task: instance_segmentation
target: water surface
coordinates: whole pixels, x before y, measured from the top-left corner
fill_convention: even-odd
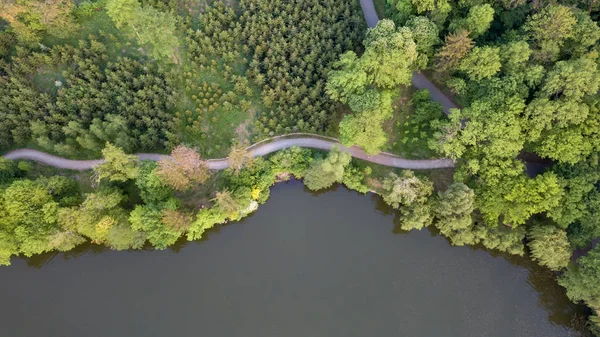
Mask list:
[[[212,230],[204,240],[180,245],[175,249],[163,251],[117,252],[88,248],[74,253],[47,255],[29,260],[15,259],[11,267],[0,268],[0,335],[12,337],[119,337],[166,336],[257,337],[383,337],[394,336],[417,337],[561,337],[578,335],[572,326],[578,326],[577,307],[570,304],[550,273],[524,258],[511,259],[480,249],[450,246],[445,239],[428,231],[401,233],[394,229],[394,217],[376,196],[363,196],[342,188],[317,195],[306,192],[299,181],[274,186],[271,199],[250,218]]]

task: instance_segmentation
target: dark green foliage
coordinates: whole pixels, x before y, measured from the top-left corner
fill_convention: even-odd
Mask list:
[[[600,304],[600,289],[597,285],[600,280],[600,246],[597,247],[578,259],[576,265],[570,266],[563,276],[559,280],[560,284],[567,289],[567,296],[572,300],[576,302],[581,301],[585,301],[591,304]]]
[[[364,32],[364,21],[358,2],[350,2],[338,0],[327,1],[307,0],[276,1],[264,0],[241,0],[240,5],[243,12],[241,19],[243,29],[242,34],[245,44],[253,57],[248,73],[255,83],[261,87],[262,102],[267,110],[260,116],[255,126],[262,136],[295,131],[315,132],[324,129],[334,106],[324,93],[326,77],[333,63],[342,52],[355,49]]]
[[[351,165],[344,170],[344,174],[342,182],[348,188],[364,194],[369,192],[370,188],[365,184],[365,179],[366,175],[365,170],[361,170],[360,168],[353,165]]]
[[[105,45],[94,38],[87,41],[81,41],[78,48],[65,45],[54,47],[47,53],[18,54],[13,63],[5,64],[0,72],[0,90],[5,90],[0,100],[0,146],[23,145],[32,138],[41,147],[49,151],[70,156],[76,155],[82,150],[97,153],[107,140],[128,152],[138,149],[154,149],[162,147],[168,136],[171,117],[168,111],[172,105],[173,96],[162,70],[155,64],[124,58],[109,62]],[[63,69],[61,75],[54,78],[50,92],[39,92],[32,78],[40,68],[50,68]]]
[[[182,233],[180,230],[170,227],[162,221],[163,217],[162,209],[154,206],[147,206],[137,205],[128,217],[131,224],[131,228],[136,231],[140,231],[145,233],[149,242],[157,249],[164,249],[173,244],[180,237]]]

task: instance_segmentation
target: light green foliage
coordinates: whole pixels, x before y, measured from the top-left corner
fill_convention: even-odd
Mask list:
[[[132,30],[141,45],[151,45],[153,56],[158,59],[177,61],[177,56],[176,54],[179,43],[176,30],[176,19],[172,14],[163,12],[149,6],[142,7],[137,0],[108,0],[106,6],[108,14],[115,23],[116,26],[121,28],[128,27]]]
[[[136,178],[139,173],[138,160],[135,155],[127,155],[120,149],[109,143],[106,143],[106,145],[102,152],[105,162],[94,167],[94,170],[98,177],[98,181],[104,179],[108,179],[111,181],[118,181],[122,182]]]
[[[430,58],[433,56],[434,48],[441,43],[439,36],[439,30],[435,23],[424,16],[415,16],[406,21],[406,27],[410,28],[414,40],[416,44],[418,53],[426,55]]]
[[[79,201],[79,191],[75,181],[64,177],[55,176],[47,178],[40,178],[36,180],[15,180],[4,189],[0,189],[0,246],[0,264],[9,265],[11,255],[22,254],[27,256],[53,250],[68,250],[81,243],[82,239],[77,233],[73,233],[71,229],[62,225],[59,214],[63,210],[62,206],[69,206]]]
[[[574,302],[585,301],[588,303],[600,303],[600,287],[597,286],[600,281],[600,246],[597,246],[585,255],[577,260],[577,264],[569,266],[566,272],[558,280],[559,284],[566,288],[568,297]]]
[[[454,20],[449,26],[452,31],[456,31],[465,30],[470,32],[470,36],[474,38],[481,36],[489,29],[494,17],[494,8],[489,4],[485,4],[481,5],[476,5],[470,8],[468,16],[466,18]]]
[[[589,51],[589,48],[594,46],[600,38],[600,28],[596,22],[586,13],[580,11],[576,12],[577,23],[574,27],[573,37],[567,41],[565,48],[576,57],[584,54]]]
[[[600,179],[600,173],[598,170],[598,165],[597,160],[591,160],[583,161],[573,165],[564,164],[555,166],[553,170],[558,176],[558,181],[564,192],[557,206],[548,211],[547,215],[556,222],[559,227],[563,229],[569,227],[570,234],[570,239],[575,247],[579,248],[587,245],[591,239],[600,234],[600,221],[596,215],[600,208],[600,196],[595,186]]]
[[[164,249],[173,244],[181,236],[182,232],[178,229],[172,228],[165,224],[162,220],[163,215],[162,210],[156,207],[152,206],[137,205],[129,215],[129,220],[131,224],[131,228],[136,231],[141,231],[145,233],[149,242],[157,249]]]
[[[328,74],[327,91],[332,99],[345,103],[353,96],[359,96],[364,94],[368,86],[372,85],[381,89],[391,89],[398,85],[410,83],[413,70],[415,70],[418,54],[411,30],[405,27],[397,29],[392,20],[380,20],[375,28],[369,29],[364,41],[365,52],[359,59],[354,52],[348,52],[342,55],[339,61],[333,65],[337,68]],[[365,99],[372,98],[368,93]]]
[[[70,224],[77,229],[78,232],[89,238],[94,242],[99,243],[105,242],[108,234],[114,226],[127,220],[125,210],[121,207],[124,197],[120,190],[114,189],[101,189],[92,193],[88,194],[83,202],[78,209],[73,209],[60,215],[62,220],[65,224]]]
[[[134,29],[138,38],[138,42],[142,45],[152,45],[152,53],[154,58],[173,61],[177,62],[177,50],[179,46],[178,34],[176,30],[176,19],[172,14],[159,11],[151,7],[147,7],[136,13],[135,22],[131,25],[138,25]]]
[[[500,54],[502,62],[503,71],[507,73],[511,73],[524,71],[531,54],[531,50],[528,43],[525,41],[516,41],[506,44],[502,45],[500,50]]]
[[[450,10],[450,4],[445,0],[411,0],[411,2],[414,7],[419,14],[429,11],[433,11],[438,10],[446,12]]]
[[[200,210],[197,214],[196,219],[191,225],[186,234],[189,241],[197,240],[201,238],[204,232],[208,229],[212,228],[214,225],[223,223],[227,220],[227,215],[221,212],[218,208],[212,207],[214,208],[204,208]]]
[[[368,82],[373,83],[376,87],[390,89],[401,84],[409,84],[412,77],[412,73],[415,69],[418,54],[416,45],[413,39],[412,33],[409,28],[404,27],[397,29],[393,21],[384,19],[378,22],[376,27],[368,30],[364,43],[365,47],[365,51],[361,58],[362,65],[367,73]]]
[[[531,215],[547,211],[557,206],[562,196],[562,190],[559,185],[556,175],[552,173],[545,173],[534,178],[528,178],[523,174],[510,178],[505,178],[497,185],[485,186],[481,191],[479,206],[487,225],[493,227],[498,225],[499,219],[503,224],[515,227],[523,224],[528,220]]]
[[[445,192],[438,192],[438,198],[434,208],[434,213],[437,220],[435,225],[443,235],[449,238],[452,244],[460,246],[466,244],[472,244],[476,242],[475,238],[471,235],[473,231],[473,223],[471,215],[474,209],[474,200],[475,196],[474,191],[464,184],[459,182],[453,182]]]
[[[352,157],[348,153],[338,151],[340,149],[333,147],[326,158],[314,160],[307,171],[304,178],[304,182],[307,187],[312,190],[318,190],[330,187],[335,183],[343,181],[344,173],[346,167],[350,162]]]
[[[328,95],[333,99],[346,104],[350,98],[356,96],[363,94],[368,83],[367,78],[367,74],[360,60],[353,51],[348,51],[340,56],[340,60],[333,64],[333,70],[328,73],[326,89]]]
[[[435,135],[435,141],[430,142],[432,146],[445,156],[455,159],[467,156],[467,159],[479,158],[486,161],[492,161],[498,158],[513,158],[520,152],[524,145],[525,139],[523,135],[519,117],[525,108],[523,100],[515,96],[509,97],[495,96],[472,102],[469,107],[458,110],[451,110],[448,121],[440,122],[435,125],[439,130]],[[462,128],[462,121],[467,121]]]
[[[575,26],[577,22],[577,19],[570,8],[560,5],[549,5],[540,11],[539,13],[533,14],[524,26],[526,30],[530,35],[535,47],[534,56],[538,59],[545,62],[556,60],[565,41],[573,36]]]
[[[580,58],[557,62],[554,68],[550,70],[541,88],[540,95],[547,96],[534,99],[526,109],[526,123],[529,139],[537,146],[536,152],[545,157],[551,158],[563,163],[574,164],[586,158],[600,147],[600,135],[597,127],[600,122],[600,110],[598,100],[592,97],[600,87],[600,75],[595,60],[597,54],[593,53]]]
[[[399,208],[400,213],[399,218],[400,229],[407,231],[414,230],[419,230],[432,224],[433,220],[432,209],[431,204],[427,201],[422,202],[418,202],[410,205],[401,205]]]
[[[577,223],[576,221],[570,225],[568,229],[569,233],[569,239],[573,246],[579,248],[583,248],[588,247],[592,240],[600,237],[600,220],[597,215],[600,210],[600,192],[596,189],[589,194],[584,200],[583,214]]]
[[[410,205],[416,202],[424,203],[433,191],[433,184],[426,178],[420,178],[416,176],[412,170],[405,170],[399,175],[391,172],[388,177],[384,179],[382,196],[385,202],[395,208],[399,208],[402,205]]]
[[[431,207],[428,200],[433,191],[433,184],[429,179],[416,177],[413,171],[406,170],[399,176],[392,172],[383,182],[383,191],[381,194],[385,202],[395,208],[400,210],[400,227],[404,230],[421,229],[431,224],[433,219]]]
[[[136,18],[136,12],[140,10],[141,6],[138,0],[108,0],[105,7],[108,14],[114,22],[118,28],[122,28],[134,23]]]
[[[351,107],[354,107],[355,114],[345,116],[339,126],[340,130],[340,142],[346,146],[358,145],[364,149],[367,154],[374,154],[379,153],[387,141],[387,136],[383,129],[383,122],[391,116],[392,112],[392,92],[386,90],[380,92],[371,89],[367,91],[362,95],[350,100]]]
[[[250,164],[238,173],[226,171],[222,178],[224,178],[219,187],[220,190],[231,190],[239,205],[233,212],[235,212],[246,208],[251,197],[260,203],[265,203],[270,194],[269,189],[275,182],[276,175],[283,172],[288,173],[297,174],[301,177],[307,169],[310,157],[306,157],[311,151],[297,149],[295,150],[286,150],[287,153],[282,154],[273,160],[269,161],[259,158],[254,159]],[[253,192],[255,197],[252,197]],[[281,162],[276,161],[281,160]]]
[[[530,240],[528,245],[531,251],[531,256],[542,265],[554,270],[559,270],[566,267],[570,261],[571,253],[570,245],[565,231],[551,225],[540,225],[542,224],[533,226],[529,231],[528,236]]]
[[[500,49],[492,47],[475,47],[461,62],[459,68],[461,71],[465,72],[470,79],[475,81],[490,78],[499,72],[501,68]]]
[[[585,96],[597,93],[600,83],[600,75],[596,61],[597,57],[597,52],[577,59],[573,59],[568,61],[562,61],[558,62],[554,65],[553,69],[548,72],[545,82],[541,89],[541,93],[547,96],[578,100]]]
[[[477,229],[482,244],[489,249],[494,249],[514,255],[523,256],[525,251],[523,241],[527,230],[523,227],[513,228],[505,226],[500,226],[493,228],[483,226],[479,226]]]
[[[375,28],[369,30],[364,42],[366,52],[358,59],[354,53],[350,52],[343,55],[338,63],[339,70],[332,71],[329,75],[327,90],[331,97],[344,103],[348,103],[355,114],[346,116],[340,123],[340,137],[342,144],[347,146],[358,145],[370,154],[379,153],[388,140],[383,128],[383,122],[391,116],[392,110],[392,92],[385,89],[391,89],[398,85],[410,83],[417,59],[417,49],[410,30],[404,27],[397,30],[395,24],[389,20],[381,20]]]
[[[70,227],[77,230],[77,232],[89,238],[95,243],[108,245],[111,248],[116,250],[137,249],[141,248],[146,240],[145,233],[133,229],[128,221],[128,215],[126,210],[121,207],[124,197],[120,190],[114,189],[101,189],[93,193],[88,194],[84,202],[77,208],[65,209],[60,215],[62,225]]]
[[[382,121],[374,116],[371,116],[367,114],[358,114],[356,115],[348,115],[341,121],[339,126],[340,130],[340,139],[341,143],[347,146],[357,145],[363,148],[367,154],[376,154],[380,152],[382,148],[387,142],[387,136],[382,126]]]
[[[13,235],[14,245],[18,248],[18,252],[26,256],[30,256],[34,254],[38,254],[52,249],[50,242],[50,236],[59,230],[58,221],[58,211],[59,207],[57,202],[53,200],[52,196],[42,184],[29,180],[20,180],[14,182],[3,191],[2,200],[2,216],[0,216],[0,223],[3,230],[9,235]]]

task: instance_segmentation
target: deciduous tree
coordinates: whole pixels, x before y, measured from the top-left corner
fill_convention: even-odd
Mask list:
[[[559,270],[566,267],[569,263],[572,251],[565,231],[551,225],[543,224],[538,224],[530,229],[528,235],[530,241],[528,245],[531,251],[532,257],[542,265],[554,270]]]
[[[176,190],[183,191],[188,189],[194,184],[202,184],[209,178],[210,174],[206,164],[201,160],[200,156],[195,150],[188,148],[183,145],[180,145],[173,149],[171,156],[160,160],[158,163],[158,169],[156,173],[166,184]]]

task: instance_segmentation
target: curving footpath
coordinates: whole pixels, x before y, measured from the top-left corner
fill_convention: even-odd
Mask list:
[[[252,145],[247,148],[251,157],[263,156],[277,151],[295,146],[323,150],[329,150],[336,145],[341,151],[349,153],[355,158],[391,167],[419,170],[428,169],[450,168],[454,167],[454,162],[448,159],[416,160],[405,159],[389,153],[382,153],[370,156],[365,153],[361,148],[354,146],[349,148],[341,145],[336,139],[310,134],[292,134],[268,139]],[[72,160],[56,156],[32,149],[18,149],[8,153],[3,157],[13,160],[23,159],[36,161],[44,164],[63,169],[78,170],[87,170],[105,162],[103,159],[97,160]],[[229,167],[228,158],[206,160],[209,169],[216,170],[221,170]],[[158,161],[171,156],[159,154],[138,153],[136,156],[141,160]]]
[[[295,146],[323,150],[329,150],[335,145],[342,151],[350,153],[353,157],[374,163],[391,167],[419,170],[428,169],[450,168],[454,167],[454,162],[448,159],[416,160],[405,159],[389,153],[385,153],[369,156],[360,148],[355,146],[350,148],[342,146],[336,139],[309,134],[292,134],[271,138],[252,145],[247,148],[252,157],[263,156],[277,151]],[[104,160],[72,160],[56,156],[32,149],[18,149],[4,155],[6,159],[16,160],[20,159],[31,160],[62,169],[81,170],[87,170],[104,162]],[[459,107],[422,74],[415,71],[411,82],[417,89],[428,89],[432,98],[443,106],[444,111],[447,115],[450,109]],[[369,27],[375,27],[379,20],[372,0],[360,0],[366,22]],[[228,158],[207,160],[206,162],[209,168],[215,170],[221,170],[229,167]],[[159,154],[140,153],[135,155],[141,160],[157,161],[170,156]]]

